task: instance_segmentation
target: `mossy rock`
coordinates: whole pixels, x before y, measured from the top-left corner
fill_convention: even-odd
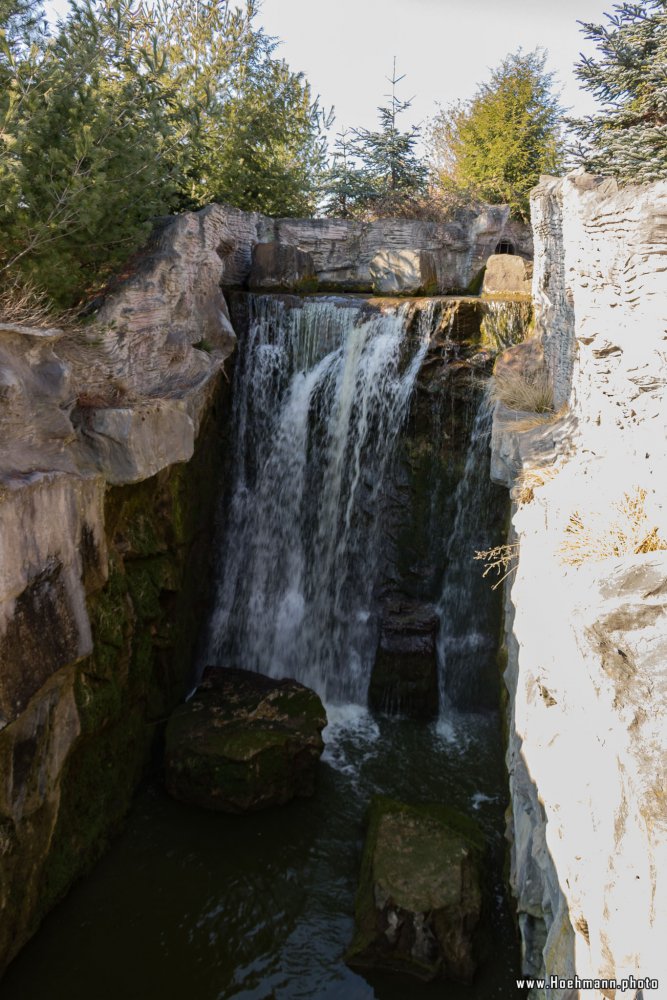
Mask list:
[[[284,803],[296,796],[310,796],[314,791],[317,764],[323,749],[322,731],[327,721],[325,711],[319,698],[313,691],[290,679],[276,681],[261,674],[235,669],[208,668],[193,698],[174,712],[167,726],[165,753],[165,778],[167,789],[175,798],[210,809],[234,813],[246,812]]]
[[[401,972],[423,980],[449,978],[470,983],[475,973],[475,938],[482,910],[480,868],[483,840],[477,825],[467,817],[449,808],[436,805],[409,805],[376,795],[371,804],[355,911],[356,935],[345,957],[351,967],[365,971]]]

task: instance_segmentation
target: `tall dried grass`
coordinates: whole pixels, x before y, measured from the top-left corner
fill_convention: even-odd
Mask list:
[[[499,545],[489,550],[475,551],[474,560],[484,562],[485,567],[482,577],[484,578],[492,571],[497,573],[501,577],[492,586],[493,590],[497,589],[511,573],[515,571],[518,565],[519,547],[519,542]]]
[[[667,541],[660,536],[658,527],[652,526],[645,505],[647,490],[637,486],[629,492],[624,493],[623,498],[612,507],[617,516],[607,517],[599,513],[582,514],[578,511],[573,512],[565,529],[565,538],[558,550],[561,561],[565,564],[577,566],[587,561],[598,561],[605,558],[667,550]]]
[[[47,295],[31,282],[20,280],[15,278],[0,288],[0,323],[12,324],[41,329],[52,327],[72,326],[76,320],[75,312],[56,311]]]
[[[494,374],[491,380],[490,391],[493,399],[501,402],[509,409],[540,414],[548,414],[553,413],[554,404],[553,395],[553,390],[549,373],[546,369],[541,369],[531,372],[523,372],[509,368],[505,368]]]

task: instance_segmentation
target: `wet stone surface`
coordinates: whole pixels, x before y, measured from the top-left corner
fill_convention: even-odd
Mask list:
[[[165,754],[165,780],[168,791],[182,801],[207,808],[233,813],[251,811],[285,803],[295,796],[310,796],[314,791],[317,765],[324,746],[321,733],[326,724],[326,713],[319,698],[313,691],[293,680],[273,680],[261,674],[243,670],[209,667],[193,697],[174,712],[167,726]]]

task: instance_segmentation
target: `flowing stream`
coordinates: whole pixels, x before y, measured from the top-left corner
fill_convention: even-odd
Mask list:
[[[516,942],[503,882],[506,788],[500,720],[494,707],[479,712],[479,695],[495,653],[495,635],[470,554],[489,543],[483,514],[494,500],[487,488],[490,411],[484,404],[474,419],[467,456],[454,499],[453,528],[445,544],[445,578],[439,603],[442,717],[430,724],[372,715],[364,708],[377,637],[375,590],[382,554],[382,485],[390,469],[398,437],[408,418],[418,372],[428,349],[434,310],[401,303],[373,312],[360,300],[315,299],[296,305],[279,297],[249,297],[250,320],[235,371],[232,471],[221,540],[216,600],[207,640],[206,661],[292,676],[315,688],[326,700],[329,719],[316,795],[276,809],[240,817],[206,813],[172,800],[154,783],[139,793],[124,832],[88,878],[76,885],[13,964],[2,984],[2,1000],[356,1000],[404,1000],[406,994],[427,1000],[505,1000],[515,996]],[[478,818],[489,848],[492,945],[472,985],[414,983],[396,977],[355,975],[342,960],[351,938],[365,810],[375,792],[412,802],[443,802]]]

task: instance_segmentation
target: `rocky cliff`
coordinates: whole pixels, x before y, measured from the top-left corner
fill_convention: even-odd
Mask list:
[[[665,739],[667,708],[667,412],[665,408],[667,317],[667,183],[619,190],[614,182],[575,173],[561,180],[544,179],[533,193],[536,329],[552,379],[556,412],[547,417],[513,411],[499,404],[495,414],[492,466],[495,479],[511,488],[513,507],[506,606],[507,685],[509,693],[509,741],[511,877],[518,904],[525,974],[614,980],[665,979],[664,943],[667,938],[667,752]],[[546,990],[546,996],[560,999],[581,995],[564,982]],[[618,994],[610,987],[580,994],[612,997]],[[627,988],[630,996],[663,995]]]
[[[204,603],[227,385],[222,370],[235,342],[219,282],[236,282],[250,260],[249,218],[214,206],[199,214],[180,217],[158,231],[138,272],[111,295],[88,323],[70,330],[0,326],[0,528],[0,967],[10,959],[72,882],[97,857],[122,818],[148,758],[159,722],[186,693]]]

